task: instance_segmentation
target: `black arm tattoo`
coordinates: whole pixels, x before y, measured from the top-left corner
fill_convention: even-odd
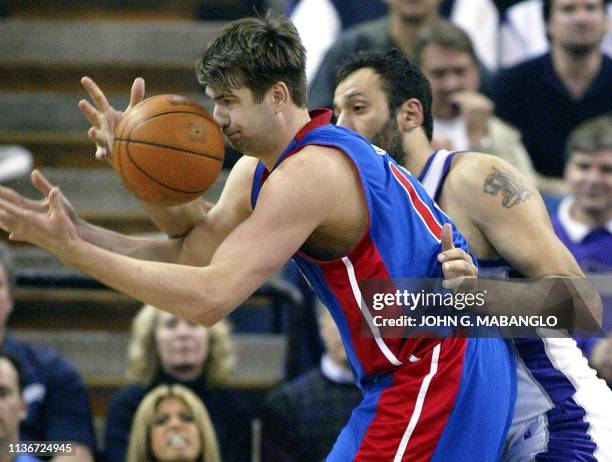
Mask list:
[[[500,192],[502,197],[502,205],[506,208],[510,208],[528,200],[533,195],[525,186],[520,179],[510,172],[506,172],[493,167],[493,172],[488,175],[485,180],[483,186],[483,191],[488,194],[495,196]]]

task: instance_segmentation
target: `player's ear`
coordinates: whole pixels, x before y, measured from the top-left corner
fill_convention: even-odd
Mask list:
[[[279,81],[279,82],[274,83],[268,91],[270,97],[276,113],[283,109],[290,99],[290,94],[289,90],[287,86],[284,82]]]
[[[398,126],[402,132],[407,132],[419,127],[422,126],[424,118],[423,113],[423,109],[420,101],[415,98],[411,98],[403,102],[397,111],[397,120]]]

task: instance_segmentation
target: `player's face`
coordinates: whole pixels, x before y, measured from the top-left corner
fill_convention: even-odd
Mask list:
[[[480,83],[479,69],[473,59],[468,53],[435,45],[428,45],[423,51],[421,69],[428,79],[432,90],[432,112],[435,118],[452,118],[459,114],[458,106],[452,102],[452,95],[460,91],[477,91]]]
[[[573,153],[566,168],[565,177],[571,191],[575,196],[577,206],[586,211],[594,213],[612,214],[612,149],[605,149],[596,153],[588,154],[577,152]]]
[[[420,23],[427,19],[435,17],[440,4],[442,0],[388,0],[389,8],[390,13],[399,15],[406,22]]]
[[[255,102],[252,91],[246,88],[230,89],[214,89],[208,86],[205,93],[214,101],[213,119],[221,128],[226,139],[232,146],[243,154],[255,156],[267,153],[270,142],[271,134],[276,131],[269,125],[274,119],[273,112],[266,103],[265,97],[262,102]]]
[[[547,29],[552,41],[571,51],[578,53],[584,53],[599,47],[607,28],[607,17],[604,7],[603,0],[553,0]]]
[[[370,68],[361,68],[348,76],[336,87],[334,98],[334,110],[337,117],[337,125],[350,129],[371,140],[375,133],[379,131],[390,118],[390,113],[386,95],[382,89],[379,74]]]
[[[0,440],[7,441],[17,441],[19,434],[19,424],[25,417],[26,407],[19,390],[17,372],[11,362],[4,358],[0,358]]]
[[[6,324],[8,317],[12,310],[13,306],[12,298],[11,296],[8,278],[4,267],[0,262],[0,330],[2,330]]]
[[[150,443],[152,452],[158,462],[185,462],[196,461],[202,450],[202,440],[197,425],[194,420],[193,415],[187,406],[181,399],[174,397],[168,397],[158,402],[150,432]]]
[[[576,205],[585,210],[597,213],[603,213],[612,214],[612,149],[607,149],[593,154],[583,154],[579,152],[573,153],[567,165],[565,172],[565,177],[571,191],[576,196]]]
[[[347,76],[336,88],[334,99],[334,110],[337,117],[337,125],[353,130],[366,138],[372,143],[388,152],[393,153],[395,158],[402,158],[404,153],[401,134],[396,120],[390,113],[386,94],[382,88],[379,74],[371,68],[362,68]]]
[[[192,379],[197,377],[202,371],[209,352],[209,332],[207,328],[197,323],[179,318],[169,313],[161,312],[157,318],[155,332],[155,340],[161,364],[166,372],[184,379]]]

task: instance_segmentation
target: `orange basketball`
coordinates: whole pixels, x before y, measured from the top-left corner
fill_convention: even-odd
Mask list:
[[[224,153],[224,140],[219,128],[205,108],[198,103],[177,95],[160,95],[146,99],[125,113],[115,130],[112,156],[114,168],[124,185],[139,198],[147,202],[165,206],[182,204],[192,200],[199,196],[214,183],[222,168]]]

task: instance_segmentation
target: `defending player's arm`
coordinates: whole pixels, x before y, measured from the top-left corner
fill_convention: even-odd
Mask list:
[[[537,280],[528,287],[515,285],[514,291],[509,284],[497,283],[488,287],[489,310],[498,310],[505,314],[535,314],[533,310],[542,306],[544,300],[551,295],[551,288],[555,285],[555,281],[541,278],[565,278],[565,287],[557,286],[559,300],[572,297],[575,311],[583,313],[587,306],[593,319],[599,320],[601,315],[601,300],[587,280],[570,252],[555,235],[541,197],[533,185],[508,163],[496,157],[492,156],[473,158],[467,153],[457,166],[452,179],[448,178],[450,189],[446,191],[456,197],[463,205],[462,210],[479,229],[502,258],[526,277]],[[587,321],[587,315],[577,321]],[[586,306],[580,301],[586,299]],[[495,296],[496,289],[500,294]]]
[[[242,221],[251,213],[249,190],[243,188],[252,178],[256,160],[248,157],[243,157],[237,163],[229,175],[218,203],[207,212],[202,209],[202,214],[186,236],[172,239],[149,237],[140,237],[125,235],[94,225],[80,218],[68,200],[58,191],[58,198],[64,214],[71,220],[80,238],[96,246],[124,255],[144,260],[172,262],[198,266],[207,265],[219,243]],[[46,198],[54,187],[44,177],[39,171],[35,170],[32,174],[33,185],[46,197],[41,200],[31,200],[6,187],[0,186],[0,199],[18,206],[26,213],[49,213],[49,204]],[[194,246],[193,241],[198,241],[198,245]]]
[[[49,251],[69,265],[98,279],[105,284],[144,302],[207,325],[212,324],[225,316],[247,298],[269,277],[296,252],[317,226],[325,222],[341,193],[338,189],[338,176],[342,174],[333,160],[341,156],[329,156],[297,155],[284,162],[269,178],[261,191],[257,207],[253,213],[230,233],[217,249],[209,266],[197,267],[138,260],[103,249],[81,239],[73,223],[65,213],[56,188],[51,191],[49,199],[51,205],[49,213],[28,213],[11,203],[0,201],[0,225],[11,234],[11,239],[28,241]],[[316,147],[313,151],[325,149]]]

